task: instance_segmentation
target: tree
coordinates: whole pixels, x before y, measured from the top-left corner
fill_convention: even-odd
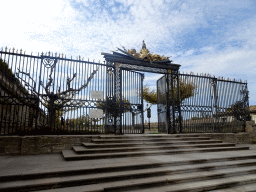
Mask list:
[[[179,82],[180,96],[180,102],[181,102],[187,98],[188,98],[194,95],[194,91],[196,87],[191,83],[189,83],[185,81],[181,81]],[[151,90],[147,85],[143,87],[143,98],[146,102],[151,104],[152,105],[158,104],[157,103],[157,94],[156,90]],[[178,91],[177,86],[174,86],[174,103],[177,104],[178,104]],[[169,94],[171,94],[172,89],[169,89]],[[170,101],[172,104],[172,100],[170,97]]]
[[[245,102],[241,101],[237,101],[234,105],[231,106],[231,108],[227,109],[226,112],[232,114],[235,119],[241,121],[247,120],[249,115],[249,110]]]
[[[114,116],[118,117],[120,113],[119,106],[120,102],[114,102],[113,100],[109,100],[106,106],[106,102],[98,102],[96,105],[98,108],[103,110],[103,113],[106,113],[107,110],[112,116]],[[121,113],[124,113],[130,111],[130,101],[124,98],[123,98],[122,102],[123,104],[121,109]]]
[[[58,121],[60,116],[69,111],[69,110],[73,110],[79,108],[79,106],[77,107],[72,107],[67,110],[64,110],[65,105],[68,104],[73,97],[88,86],[88,84],[92,79],[97,72],[98,68],[93,71],[87,80],[86,79],[83,85],[82,85],[78,88],[72,88],[71,86],[71,82],[76,78],[77,74],[75,73],[74,73],[72,78],[67,78],[66,82],[67,88],[63,91],[57,90],[56,93],[50,92],[50,87],[54,86],[53,85],[53,79],[52,77],[54,69],[56,65],[56,63],[54,63],[50,68],[51,72],[50,70],[49,78],[45,85],[41,82],[40,85],[43,89],[45,93],[39,93],[36,88],[36,82],[30,75],[30,73],[22,72],[19,68],[16,74],[16,75],[19,80],[24,83],[27,89],[27,90],[31,91],[32,94],[39,95],[41,99],[43,106],[47,109],[48,113],[48,120],[47,122],[50,127],[54,121]],[[22,74],[28,77],[28,80],[25,80],[18,75]],[[27,82],[27,81],[31,81],[32,85]]]

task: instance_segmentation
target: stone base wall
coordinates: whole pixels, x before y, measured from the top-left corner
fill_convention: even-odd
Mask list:
[[[218,140],[222,140],[224,142],[239,144],[252,144],[253,142],[253,138],[250,133],[242,132],[240,133],[197,133],[201,136],[210,137],[211,139]]]
[[[51,136],[0,136],[0,155],[23,155],[42,154],[61,153],[62,150],[66,149],[70,149],[74,146],[80,146],[84,142],[91,142],[92,139],[99,138],[100,135],[62,135],[64,136],[58,135],[53,135]],[[256,126],[253,120],[246,123],[246,132],[236,133],[190,133],[195,134],[212,138],[212,139],[221,140],[224,142],[239,144],[256,144]],[[109,132],[113,131],[111,126]]]
[[[88,136],[82,136],[70,135],[68,136],[0,136],[0,155],[25,155],[42,154],[61,153],[62,150],[67,149],[71,149],[73,145],[74,146],[79,146],[84,142],[91,142],[92,139],[98,138],[100,137],[96,135]]]

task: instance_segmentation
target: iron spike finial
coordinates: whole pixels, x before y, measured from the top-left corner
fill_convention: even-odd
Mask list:
[[[7,48],[8,49],[6,45],[5,50],[5,52],[7,52]]]
[[[49,57],[50,55],[50,50],[48,53]]]
[[[13,48],[13,54],[15,52],[15,48]]]
[[[22,49],[20,49],[20,54],[22,54]]]
[[[63,59],[64,54],[62,53],[61,55]]]

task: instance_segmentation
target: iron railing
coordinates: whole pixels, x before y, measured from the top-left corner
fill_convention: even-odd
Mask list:
[[[35,56],[12,50],[0,50],[0,135],[49,134],[87,134],[110,133],[124,134],[129,133],[144,133],[143,100],[143,81],[144,75],[138,71],[160,73],[165,75],[157,81],[158,97],[158,123],[159,131],[167,133],[192,132],[236,132],[243,131],[248,112],[248,96],[247,83],[222,79],[204,75],[182,74],[177,73],[180,65],[176,64],[146,63],[117,53],[104,55],[106,62],[98,63],[84,60],[79,57],[75,59],[67,58],[63,55],[45,53]],[[119,63],[120,58],[124,63]]]
[[[245,124],[248,117],[248,111],[249,107],[247,82],[225,79],[216,78],[209,75],[179,74],[179,91],[176,85],[174,88],[174,97],[167,96],[167,76],[165,75],[158,80],[158,108],[159,124],[163,123],[159,128],[159,132],[180,132],[187,133],[196,132],[194,133],[203,132],[241,132],[245,131]],[[168,117],[166,105],[168,100],[175,103],[170,106],[170,118],[171,130],[167,130],[166,121]],[[177,111],[173,116],[172,110],[174,108],[180,108],[180,116]]]

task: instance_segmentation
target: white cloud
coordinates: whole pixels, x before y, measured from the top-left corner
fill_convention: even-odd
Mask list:
[[[209,73],[218,76],[223,76],[234,78],[248,79],[250,90],[256,90],[254,84],[256,46],[256,20],[255,13],[250,15],[256,4],[250,0],[240,1],[222,0],[210,1],[172,1],[155,0],[149,1],[143,0],[139,1],[129,0],[105,1],[105,5],[100,1],[78,0],[74,1],[66,0],[43,1],[25,0],[9,0],[2,2],[0,15],[2,19],[1,24],[0,39],[1,45],[35,52],[50,51],[76,56],[80,55],[91,60],[102,60],[101,52],[109,52],[122,45],[128,49],[133,47],[140,51],[142,39],[146,41],[147,46],[151,52],[158,53],[162,55],[171,56],[174,61],[182,65],[181,70],[198,73]],[[191,34],[190,39],[201,28],[210,31],[202,45],[187,45],[186,35]],[[159,75],[150,75],[146,74],[145,83],[149,82],[151,84],[158,79]],[[256,96],[251,96],[252,101],[256,104]]]

